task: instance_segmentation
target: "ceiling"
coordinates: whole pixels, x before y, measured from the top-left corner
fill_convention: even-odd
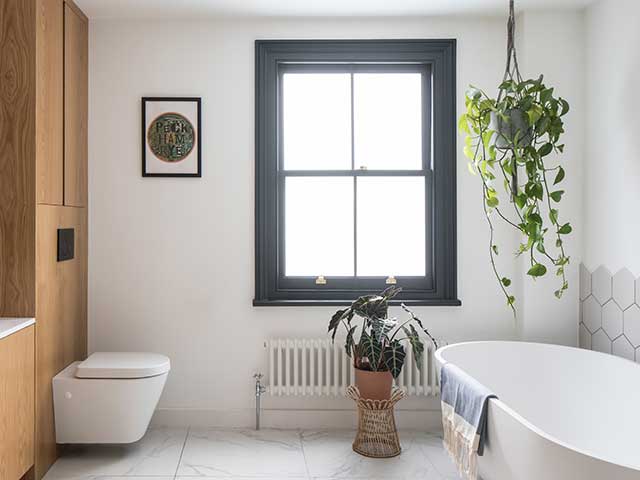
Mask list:
[[[437,15],[487,15],[506,14],[507,0],[176,0],[75,0],[90,18],[197,18],[217,16],[396,16]],[[582,8],[594,0],[516,0],[517,9],[563,9]]]

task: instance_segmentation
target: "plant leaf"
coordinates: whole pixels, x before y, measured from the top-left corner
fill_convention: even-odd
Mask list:
[[[376,341],[373,337],[363,330],[358,347],[360,357],[366,358],[372,371],[378,371],[382,353],[382,348],[380,343]]]
[[[562,195],[566,192],[563,190],[560,190],[552,192],[549,195],[550,198],[556,202],[560,202],[562,198]]]
[[[524,193],[519,193],[515,198],[515,202],[519,209],[523,209],[525,206],[528,198],[526,194]]]
[[[422,366],[422,359],[424,351],[424,343],[421,341],[419,333],[413,325],[409,325],[409,327],[403,327],[403,330],[409,341],[412,347],[413,352],[417,367],[420,370]]]
[[[528,270],[527,274],[533,277],[541,277],[545,275],[547,271],[547,268],[542,264],[538,263],[534,265]]]
[[[332,332],[331,338],[333,342],[334,340],[339,326],[346,313],[350,308],[347,309],[339,310],[331,317],[328,328],[328,332]]]
[[[571,233],[572,232],[572,228],[570,224],[569,223],[565,223],[567,224],[562,225],[558,232],[560,234],[566,235]]]
[[[459,120],[458,127],[459,131],[460,131],[468,135],[470,132],[468,125],[467,118],[468,118],[466,114],[462,114]]]
[[[565,177],[565,172],[563,168],[561,167],[559,167],[558,172],[556,175],[554,182],[554,186],[555,185],[561,182]]]
[[[549,155],[552,151],[554,146],[550,143],[545,143],[538,151],[539,155],[543,157]]]
[[[371,318],[371,324],[372,332],[374,339],[379,342],[383,342],[387,336],[390,331],[397,325],[397,321],[394,319],[387,319]]]
[[[383,350],[383,359],[385,366],[391,373],[394,378],[396,378],[400,375],[406,356],[405,350],[400,341],[394,340]]]
[[[352,352],[354,349],[354,338],[353,336],[357,328],[357,326],[353,326],[348,332],[346,337],[345,344],[345,349],[348,357],[352,357]]]

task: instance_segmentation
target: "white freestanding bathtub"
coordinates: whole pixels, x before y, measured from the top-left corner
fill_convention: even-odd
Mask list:
[[[483,480],[640,480],[640,365],[624,359],[592,351],[560,346],[518,342],[474,342],[451,345],[436,351],[438,364],[453,363],[492,390],[500,398],[490,400],[488,411],[488,437],[484,455],[479,458],[479,473]]]

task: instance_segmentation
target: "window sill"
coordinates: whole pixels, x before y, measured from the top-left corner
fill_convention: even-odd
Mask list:
[[[330,307],[351,305],[352,302],[347,300],[261,300],[253,299],[253,307],[278,307],[301,306],[323,306]],[[461,299],[441,299],[423,300],[406,300],[392,301],[389,303],[393,306],[404,304],[409,307],[416,306],[445,306],[458,307],[462,305]]]

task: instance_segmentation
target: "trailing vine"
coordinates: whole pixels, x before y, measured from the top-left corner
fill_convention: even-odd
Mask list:
[[[460,117],[459,128],[465,135],[464,153],[469,160],[470,171],[481,179],[484,210],[490,233],[489,253],[492,268],[508,304],[515,314],[515,299],[510,290],[512,280],[500,274],[496,264],[499,249],[495,239],[495,221],[502,221],[519,231],[524,236],[515,255],[527,255],[529,263],[528,275],[534,278],[546,276],[550,265],[560,280],[560,285],[554,294],[559,299],[568,288],[565,269],[570,259],[565,253],[563,237],[571,233],[572,225],[560,221],[559,205],[565,192],[558,186],[565,179],[565,171],[561,165],[549,166],[550,154],[563,154],[565,146],[561,142],[564,126],[563,118],[571,108],[565,99],[555,96],[554,89],[546,86],[541,75],[538,79],[523,80],[519,72],[514,43],[515,18],[512,1],[508,29],[508,57],[504,80],[499,87],[497,98],[492,98],[478,88],[471,86],[466,93],[466,112]],[[510,206],[502,207],[495,182],[501,182],[510,199]],[[553,247],[547,242],[552,237]]]

